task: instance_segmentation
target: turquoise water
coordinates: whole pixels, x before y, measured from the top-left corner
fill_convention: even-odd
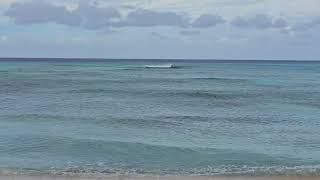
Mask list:
[[[21,61],[0,61],[0,171],[44,173],[80,173],[103,174],[124,173],[166,175],[210,175],[233,174],[320,174],[320,63],[304,62],[244,62],[168,61],[179,67],[174,69],[144,69],[145,64],[166,64],[161,61],[110,61],[65,61],[49,60],[25,62]]]

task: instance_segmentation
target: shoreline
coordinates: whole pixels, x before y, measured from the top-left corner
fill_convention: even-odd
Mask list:
[[[319,180],[320,176],[142,176],[126,175],[122,175],[102,177],[90,177],[72,176],[68,176],[40,175],[0,175],[0,180]]]

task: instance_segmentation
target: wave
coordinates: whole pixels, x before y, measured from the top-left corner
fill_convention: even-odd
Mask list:
[[[157,116],[155,117],[150,117],[132,118],[112,118],[104,120],[103,123],[107,125],[124,126],[128,127],[149,128],[155,127],[162,128],[172,128],[180,125],[182,124],[176,121],[169,121]]]
[[[200,90],[199,91],[195,90],[188,91],[182,90],[184,91],[170,91],[164,92],[164,94],[178,96],[184,96],[198,98],[204,98],[221,99],[229,99],[236,98],[239,96],[237,95],[225,92],[210,91],[206,91]]]
[[[55,64],[52,66],[61,67],[78,67],[81,65],[71,64]]]
[[[143,66],[146,68],[157,69],[170,69],[177,68],[179,67],[173,64],[164,64],[162,65],[147,65]]]
[[[0,145],[2,153],[7,153],[6,156],[11,157],[13,162],[9,168],[43,170],[59,172],[86,173],[108,173],[120,171],[121,172],[139,172],[143,174],[219,174],[252,173],[260,172],[278,173],[277,168],[284,167],[280,172],[286,172],[283,170],[290,170],[296,167],[301,167],[307,164],[312,168],[316,163],[309,162],[302,162],[298,159],[279,157],[273,157],[263,154],[225,149],[169,146],[158,144],[149,144],[137,142],[131,142],[111,141],[91,139],[82,139],[52,136],[34,136],[7,137],[7,142],[16,142],[9,145]],[[5,157],[0,157],[0,169],[3,169],[2,159]],[[35,153],[42,157],[42,159],[33,158]],[[10,162],[5,164],[9,166]],[[310,171],[310,168],[305,169]],[[292,170],[294,172],[300,172]]]
[[[87,117],[81,116],[82,117],[64,115],[48,114],[17,114],[13,115],[2,116],[3,120],[7,122],[26,123],[38,123],[36,124],[43,123],[50,124],[54,125],[64,123],[64,124],[69,123],[76,123],[81,125],[86,126],[86,124],[91,125],[102,127],[111,127],[116,128],[120,127],[145,129],[146,128],[155,128],[162,129],[160,128],[170,129],[174,129],[182,127],[180,126],[188,125],[188,123],[199,122],[206,122],[213,121],[216,120],[208,117],[179,115],[167,116],[152,116],[130,117],[105,117],[95,118],[88,116]]]
[[[229,82],[246,82],[249,80],[247,79],[243,79],[231,78],[215,77],[193,77],[195,78],[190,78],[192,81],[192,79],[195,80],[201,80],[214,81]]]
[[[76,123],[89,124],[93,125],[106,126],[113,126],[118,127],[120,126],[132,128],[134,127],[139,128],[174,128],[192,124],[193,123],[221,123],[228,124],[230,123],[242,125],[245,124],[255,124],[266,125],[284,123],[292,123],[293,120],[289,118],[285,119],[274,118],[270,116],[260,117],[241,115],[233,117],[217,117],[211,116],[189,115],[163,115],[151,116],[129,117],[118,117],[108,116],[100,117],[82,116],[80,117],[67,115],[47,114],[17,114],[13,115],[2,116],[2,121],[13,122],[30,122],[45,123],[45,122],[54,124],[57,123],[69,123],[67,122]]]
[[[199,98],[227,100],[246,97],[256,96],[258,95],[247,93],[245,94],[230,92],[204,90],[175,90],[165,89],[161,90],[157,89],[149,89],[151,90],[143,89],[129,89],[125,90],[121,89],[96,88],[85,88],[83,89],[78,89],[70,90],[67,92],[72,93],[102,93],[109,94],[107,93],[117,94],[124,94],[138,95],[154,97],[182,97]]]
[[[79,89],[69,90],[68,93],[77,94],[99,94],[104,93],[102,94],[114,93],[118,93],[122,91],[118,90],[104,89],[102,88],[82,88],[84,89]]]
[[[260,167],[238,166],[230,166],[212,167],[210,166],[202,168],[182,169],[170,169],[154,171],[147,171],[143,169],[134,168],[130,169],[116,168],[108,167],[110,168],[98,168],[99,164],[92,164],[92,166],[89,165],[80,167],[70,167],[63,169],[52,167],[46,170],[42,169],[25,168],[21,169],[13,168],[6,168],[0,169],[0,175],[9,176],[16,175],[39,176],[37,175],[47,176],[61,176],[76,177],[99,178],[105,178],[117,176],[128,176],[140,177],[153,176],[174,176],[178,179],[180,175],[182,179],[186,176],[244,176],[242,177],[251,176],[263,177],[278,176],[289,176],[296,177],[305,176],[316,177],[320,176],[320,165],[306,166],[272,166]],[[94,169],[93,166],[97,166]]]

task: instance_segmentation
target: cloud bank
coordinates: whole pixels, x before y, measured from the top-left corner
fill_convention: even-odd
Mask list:
[[[80,26],[89,29],[96,29],[110,25],[112,19],[116,18],[120,18],[120,13],[116,9],[110,8],[103,8],[94,6],[87,3],[80,3],[78,8],[72,11],[68,10],[66,7],[54,5],[47,2],[41,1],[29,1],[31,2],[18,3],[20,2],[13,3],[5,13],[5,15],[13,19],[16,24],[21,24],[23,25],[34,24],[53,23],[71,26]]]
[[[203,14],[205,15],[202,15],[192,23],[192,27],[199,28],[208,28],[213,27],[219,24],[222,24],[226,22],[221,16],[217,15]]]
[[[138,9],[128,14],[128,16],[123,20],[113,24],[113,26],[120,27],[126,27],[130,26],[139,27],[144,27],[163,26],[174,26],[183,27],[188,26],[188,18],[173,12],[159,12],[148,10],[142,9]]]
[[[280,28],[278,29],[284,28],[288,26],[288,24],[286,20],[282,18],[274,18],[270,16],[263,14],[259,14],[249,18],[238,17],[232,20],[231,23],[233,25],[240,28],[254,28],[261,29],[276,28]]]
[[[313,19],[306,22],[295,24],[291,29],[291,30],[300,32],[305,31],[307,31],[314,28],[318,26],[320,26],[320,17],[317,17]]]
[[[81,2],[76,9],[70,10],[63,6],[56,5],[45,1],[40,1],[32,0],[34,1],[12,3],[8,10],[3,14],[6,16],[11,18],[16,24],[23,25],[36,24],[55,23],[69,26],[82,27],[87,29],[96,30],[111,27],[115,28],[130,27],[146,27],[163,26],[187,28],[189,27],[200,28],[208,28],[216,26],[216,25],[225,23],[225,20],[221,16],[208,14],[201,15],[201,16],[192,22],[190,22],[190,18],[185,14],[179,14],[175,12],[163,12],[144,9],[136,9],[130,12],[124,17],[119,10],[109,7],[100,7],[87,3]]]
[[[148,9],[129,7],[131,8],[125,8],[125,13],[118,9],[111,7],[103,6],[99,6],[99,3],[92,3],[92,1],[77,1],[75,8],[69,8],[65,5],[58,5],[48,1],[38,0],[31,0],[29,1],[20,1],[12,2],[4,14],[6,16],[13,20],[15,24],[21,25],[46,24],[53,23],[73,27],[83,28],[88,30],[105,31],[109,29],[136,27],[142,28],[164,26],[181,28],[179,34],[182,35],[187,36],[199,34],[199,29],[204,29],[213,28],[222,24],[227,24],[239,29],[255,29],[259,30],[276,29],[282,32],[303,32],[314,28],[320,25],[320,17],[314,18],[305,22],[296,22],[292,24],[282,17],[276,17],[266,14],[258,14],[246,17],[242,16],[238,16],[234,18],[226,18],[217,14],[211,14],[205,13],[192,20],[187,13],[179,13],[171,11],[159,11]]]

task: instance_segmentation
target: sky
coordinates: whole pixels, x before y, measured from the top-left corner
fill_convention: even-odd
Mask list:
[[[76,58],[130,58],[183,59],[213,59],[276,60],[320,60],[320,0],[315,0],[0,0],[0,57],[53,57]]]

